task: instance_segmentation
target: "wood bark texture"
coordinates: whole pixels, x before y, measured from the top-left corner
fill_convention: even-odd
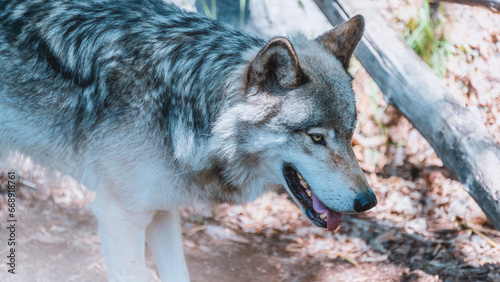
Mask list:
[[[433,72],[414,52],[389,25],[373,4],[368,0],[351,1],[347,0],[314,0],[333,26],[339,24],[358,13],[364,16],[366,24],[364,36],[354,54],[379,86],[386,100],[400,110],[431,145],[446,167],[455,173],[466,189],[479,205],[496,228],[500,231],[500,148],[488,132],[477,109],[465,107],[458,102]]]
[[[437,3],[440,2],[446,2],[459,4],[463,4],[473,6],[478,6],[487,8],[492,11],[498,13],[500,12],[500,0],[430,0],[429,2]]]

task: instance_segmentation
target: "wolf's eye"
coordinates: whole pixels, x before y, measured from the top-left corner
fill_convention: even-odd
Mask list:
[[[324,137],[322,135],[318,134],[311,134],[310,136],[312,140],[315,144],[326,145],[325,140],[324,142]]]

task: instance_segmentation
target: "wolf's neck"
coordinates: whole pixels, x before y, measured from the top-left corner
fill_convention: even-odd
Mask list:
[[[222,109],[234,95],[243,95],[243,70],[250,60],[249,54],[256,53],[265,43],[264,41],[226,26],[211,22],[207,25],[204,18],[200,18],[200,25],[196,29],[173,27],[167,31],[164,37],[161,41],[163,45],[162,53],[163,61],[155,67],[156,76],[162,81],[163,90],[162,97],[163,110],[169,113],[175,113],[180,115],[178,120],[182,120],[187,128],[191,128],[200,139],[210,133],[210,128]]]

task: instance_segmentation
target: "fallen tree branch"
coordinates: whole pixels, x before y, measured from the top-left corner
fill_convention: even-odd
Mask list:
[[[372,3],[367,0],[350,1],[346,0],[314,0],[333,26],[343,22],[350,16],[360,14],[364,16],[366,23],[365,36],[355,51],[355,55],[378,85],[389,103],[397,107],[432,146],[445,165],[455,173],[464,187],[476,201],[496,228],[500,230],[500,148],[487,131],[478,111],[460,104],[431,70],[413,51],[388,24]]]

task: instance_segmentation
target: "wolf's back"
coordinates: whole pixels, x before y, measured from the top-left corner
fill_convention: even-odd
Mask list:
[[[183,128],[192,131],[198,136],[204,136],[210,133],[210,126],[223,106],[226,98],[223,94],[227,77],[239,66],[245,63],[243,56],[244,50],[265,44],[261,39],[220,23],[208,20],[194,13],[185,12],[160,0],[132,1],[2,1],[0,5],[0,97],[3,106],[30,113],[33,122],[49,130],[59,139],[78,148],[99,127],[139,122],[137,118],[156,121],[151,132],[163,132],[165,143],[171,143],[181,120]]]

